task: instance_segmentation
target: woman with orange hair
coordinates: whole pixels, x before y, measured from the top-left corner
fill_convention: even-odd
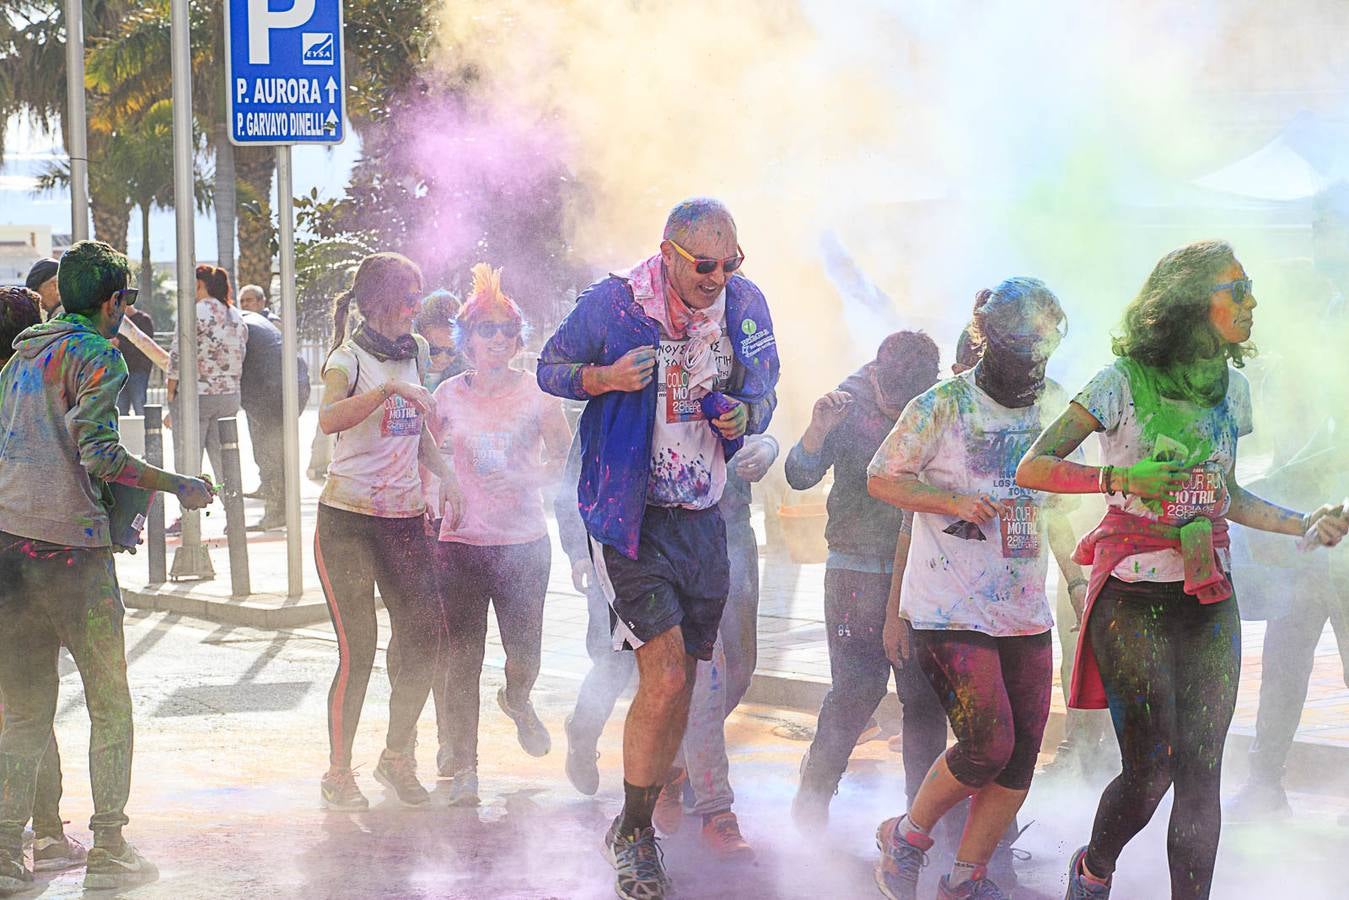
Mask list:
[[[456,320],[455,344],[464,350],[470,369],[440,384],[433,396],[442,447],[448,450],[464,497],[464,514],[458,523],[445,519],[439,536],[438,561],[449,629],[447,710],[451,721],[451,805],[469,806],[478,804],[477,751],[480,677],[484,656],[489,604],[493,605],[506,655],[506,684],[496,695],[500,707],[515,722],[521,746],[532,756],[544,756],[551,748],[551,737],[534,710],[529,696],[540,669],[543,606],[552,558],[540,488],[558,477],[571,437],[559,400],[542,392],[532,375],[510,364],[523,349],[525,324],[521,310],[501,289],[501,270],[480,263],[474,267],[472,292]]]

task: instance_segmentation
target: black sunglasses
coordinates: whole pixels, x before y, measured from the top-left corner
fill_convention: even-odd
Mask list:
[[[1210,293],[1212,294],[1230,290],[1233,302],[1238,305],[1245,305],[1247,299],[1253,296],[1253,281],[1249,278],[1243,278],[1217,284],[1213,286]]]
[[[453,347],[445,347],[434,345],[429,345],[429,352],[431,356],[449,355],[453,355],[455,351]]]
[[[499,333],[509,338],[519,337],[521,330],[521,324],[513,322],[481,322],[473,326],[474,333],[485,339],[490,339]]]
[[[127,306],[135,305],[139,292],[137,288],[127,288],[115,292],[113,298],[121,301],[122,305]]]

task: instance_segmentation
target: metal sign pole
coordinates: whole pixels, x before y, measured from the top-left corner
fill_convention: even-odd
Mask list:
[[[64,9],[66,24],[66,67],[68,102],[66,122],[70,168],[72,231],[72,242],[89,239],[88,167],[87,130],[85,95],[84,43],[81,0],[65,0]]]
[[[298,425],[301,412],[298,400],[298,344],[294,228],[292,153],[289,144],[276,147],[277,184],[280,251],[281,308],[283,339],[282,383],[283,397],[283,437],[288,589],[289,597],[298,597],[303,593],[300,493],[300,450]]]
[[[198,431],[197,354],[194,246],[194,187],[189,17],[188,0],[171,0],[171,58],[176,235],[177,321],[180,378],[172,424],[175,444],[182,447],[188,475],[197,475],[202,452],[201,437]],[[199,511],[183,509],[181,520],[181,541],[172,566],[172,578],[213,578],[209,558],[201,543]]]

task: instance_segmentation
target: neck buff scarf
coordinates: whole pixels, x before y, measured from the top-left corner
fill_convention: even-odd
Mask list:
[[[371,328],[363,321],[353,336],[353,342],[381,362],[416,358],[418,351],[416,342],[412,334],[404,334],[392,340]]]
[[[662,257],[658,254],[638,264],[626,272],[615,274],[629,282],[636,300],[646,315],[658,322],[664,335],[675,340],[687,340],[684,350],[683,365],[689,376],[689,384],[695,398],[710,391],[717,377],[717,367],[713,349],[721,334],[721,327],[702,311],[689,307],[667,281]]]
[[[1002,406],[1009,408],[1024,408],[1036,402],[1044,389],[1046,360],[1037,355],[1007,349],[989,340],[980,359],[974,368],[974,375],[977,386]]]

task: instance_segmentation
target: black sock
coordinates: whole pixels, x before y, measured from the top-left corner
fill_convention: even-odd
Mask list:
[[[641,830],[652,827],[652,814],[662,787],[661,785],[643,786],[632,785],[624,780],[625,801],[619,827],[619,834],[637,835]]]

